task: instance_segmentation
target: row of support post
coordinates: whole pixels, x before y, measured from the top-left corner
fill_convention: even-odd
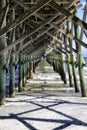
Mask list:
[[[6,60],[6,53],[4,52],[0,57],[0,105],[3,105],[5,101],[5,80],[6,72],[5,68]],[[7,46],[6,38],[6,34],[5,34],[1,37],[0,38],[0,51]],[[1,0],[0,3],[0,9],[4,9],[2,8],[6,7],[6,0]],[[1,28],[0,29],[4,27],[5,25],[6,27],[6,16],[3,21],[3,24]],[[3,13],[5,12],[0,12],[0,18],[1,16],[0,20],[0,24],[2,22],[1,19],[2,21]]]
[[[17,63],[18,68],[18,92],[24,91],[23,90],[23,89],[25,86],[27,78],[33,78],[33,72],[35,72],[35,61],[31,59],[29,55],[25,55],[20,52],[19,55],[12,55],[11,57],[11,53],[15,51],[15,45],[8,53],[4,52],[1,56],[0,54],[0,105],[4,105],[6,96],[6,70],[10,69],[9,84],[9,91],[8,93],[9,97],[15,97],[15,77],[16,73],[15,69]],[[7,47],[7,38],[5,33],[1,38],[0,36],[0,51],[5,48]],[[10,44],[11,44],[16,40],[15,29],[14,29],[9,32],[8,37]],[[4,11],[2,12],[0,12],[0,23],[3,23],[0,27],[1,30],[5,25],[6,27],[6,14],[4,17]],[[13,22],[11,21],[15,20],[15,9],[13,8],[9,17],[9,22]],[[1,0],[0,3],[0,9],[3,9],[7,4],[7,0]],[[25,32],[25,27],[23,23],[21,23],[20,26],[21,30],[22,30],[20,35],[22,36]],[[16,60],[16,59],[17,57],[18,59],[18,64]],[[23,43],[20,44],[20,45],[21,46]]]
[[[64,61],[64,55],[61,51],[61,60],[59,61],[55,61],[54,59],[53,64],[54,71],[58,72],[61,76],[61,78],[64,82],[66,85],[67,81],[66,78],[65,63],[66,61],[67,66],[69,81],[69,86],[71,87],[75,87],[75,92],[80,92],[81,90],[82,97],[87,97],[87,90],[85,77],[84,70],[83,66],[84,68],[83,58],[82,54],[81,45],[80,46],[77,42],[76,44],[77,54],[77,60],[75,60],[74,52],[72,51],[73,45],[73,41],[71,39],[67,38],[64,36],[62,34],[62,37],[64,37],[64,42],[66,54],[65,57],[66,57]],[[74,24],[75,37],[78,39],[80,39],[81,38],[80,31],[78,26]],[[68,33],[72,32],[73,34],[73,27],[71,22],[68,22],[67,31]],[[69,54],[66,47],[68,43],[70,47],[70,52]],[[78,81],[80,78],[80,84],[79,86],[79,81]],[[78,68],[78,73],[77,70],[77,66]],[[62,51],[62,46],[61,49]]]
[[[34,69],[35,65],[35,60],[34,62],[30,59],[28,55],[25,55],[21,53],[19,55],[19,60],[17,65],[18,67],[18,72],[19,70],[18,75],[18,92],[22,92],[26,84],[26,80],[29,78],[33,79],[31,78],[33,78],[33,74],[35,71],[35,67]],[[15,83],[15,71],[16,73],[15,68],[15,57],[13,56],[12,58],[11,56],[9,69],[10,71],[10,76],[9,81],[10,79],[9,84],[9,97],[15,97],[15,86],[16,88]],[[6,80],[5,82],[6,76],[6,69],[4,67],[5,63],[4,65],[5,61],[3,64],[3,67],[0,66],[0,72],[4,75],[0,75],[0,105],[3,105],[5,102],[6,94],[5,96],[6,90]],[[1,72],[3,71],[4,73]]]
[[[19,54],[19,79],[18,90],[20,93],[23,89],[23,86],[24,88],[26,84],[26,80],[29,78],[33,79],[33,73],[34,71],[32,70],[36,69],[32,67],[36,67],[34,65],[34,61],[33,63],[32,59],[30,60],[29,56],[23,55],[24,54]]]
[[[31,60],[29,60],[29,56],[25,55],[24,56],[21,52],[18,57],[19,57],[19,70],[18,91],[21,92],[25,86],[27,78],[28,77],[32,79],[33,77],[33,72],[35,72],[35,62]],[[76,70],[76,67],[74,59],[74,54],[72,50],[72,40],[71,40],[67,38],[66,40],[65,36],[62,35],[63,38],[64,36],[64,44],[66,44],[65,49],[66,57],[67,61],[67,65],[69,78],[69,83],[70,87],[76,86],[75,87],[75,92],[79,92],[79,88]],[[7,55],[5,51],[4,53],[0,55],[0,105],[4,104],[5,100],[6,84],[5,85],[6,71],[6,63]],[[87,97],[87,91],[85,79],[84,75],[83,64],[83,60],[81,47],[82,46],[77,43],[76,42],[77,55],[78,59],[78,63],[77,65],[79,69],[80,84],[81,88],[82,95],[83,97]],[[16,56],[14,55],[13,57],[13,54],[10,58],[10,80],[9,91],[9,95],[10,97],[14,97],[15,95],[15,70]],[[64,56],[61,52],[61,61],[55,62],[54,61],[53,67],[54,65],[54,70],[60,73],[61,77],[65,84],[67,83],[66,76],[65,67]],[[1,38],[0,36],[0,51],[5,48],[6,48],[7,44],[6,35],[5,33]],[[0,23],[4,23],[0,26],[0,30],[1,29],[6,26],[6,16],[4,17],[3,18],[4,12],[5,11],[1,12],[0,13]],[[16,38],[15,37],[15,29],[13,29],[13,30],[9,32],[10,42],[11,42],[10,44],[14,42]],[[79,26],[75,25],[75,30],[74,28],[75,33],[75,37],[78,39],[82,40],[78,32],[78,27]],[[6,5],[7,0],[1,0],[0,3],[0,9],[2,9],[7,6]],[[13,9],[11,13],[11,21],[15,20],[15,10]],[[66,47],[69,43],[70,48],[70,52],[69,54]],[[68,25],[68,32],[71,32],[71,27],[70,29]],[[25,32],[25,27],[23,27],[23,35]],[[10,50],[13,51],[15,50],[15,47],[14,47]],[[60,49],[62,50],[62,45]],[[21,45],[23,45],[22,42]],[[72,32],[73,34],[73,31]],[[67,42],[68,40],[68,43]],[[10,53],[11,55],[11,52]]]

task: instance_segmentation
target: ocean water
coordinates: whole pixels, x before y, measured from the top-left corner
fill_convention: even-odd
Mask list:
[[[87,67],[87,57],[84,57],[85,63],[85,67]]]
[[[8,69],[8,72],[6,74],[6,95],[8,95],[9,91],[10,78],[10,69]],[[19,69],[18,64],[15,70],[15,89],[18,85],[18,77]],[[85,66],[84,67],[85,71],[85,75],[87,78],[87,57],[84,58],[85,62]],[[86,79],[86,81],[87,81],[87,80]]]
[[[6,74],[6,96],[10,96],[7,94],[9,94],[9,90],[10,80],[10,68],[9,68],[7,73]],[[17,65],[17,68],[15,70],[15,89],[18,85],[18,76],[19,70]]]

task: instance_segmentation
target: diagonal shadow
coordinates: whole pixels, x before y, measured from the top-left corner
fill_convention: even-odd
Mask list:
[[[21,118],[14,114],[10,114],[10,117],[12,117],[17,120],[23,124],[28,128],[31,130],[38,130],[30,124],[26,122],[23,118]]]
[[[35,97],[32,97],[32,95],[29,94],[29,95],[27,94],[27,96],[31,96],[32,97],[32,99],[27,99],[27,100],[19,100],[19,101],[9,101],[9,100],[6,100],[6,102],[26,102],[27,101],[35,100],[35,99],[42,98],[42,99],[48,99],[53,101],[53,104],[54,102],[58,102],[60,101],[64,103],[67,103],[67,104],[87,105],[87,103],[70,102],[70,101],[66,101],[66,100],[51,99],[51,98],[48,98],[52,96],[56,96],[57,97],[57,95],[54,94],[47,94],[48,93],[40,92],[41,95],[42,93],[47,95],[43,95],[43,96],[35,96]],[[20,94],[25,96],[26,94]],[[47,101],[40,101],[43,102],[43,103]],[[54,100],[54,101],[53,100]],[[35,101],[36,102],[36,101]],[[27,103],[28,103],[28,102]]]
[[[45,106],[32,102],[31,101],[32,104],[37,105],[43,108],[56,113],[57,114],[59,114],[68,118],[71,120],[72,120],[72,124],[77,125],[87,126],[87,123],[84,122],[75,118],[68,115],[59,111],[55,110],[51,108],[48,107],[50,106]],[[68,126],[66,124],[64,125],[65,127],[64,128]],[[68,125],[69,125],[69,124],[68,123]]]
[[[64,103],[73,104],[72,102],[68,102],[66,101],[60,100],[56,102],[56,99],[55,102],[51,102],[53,101],[49,102],[52,104],[48,105],[44,106],[45,105],[38,104],[40,103],[44,103],[43,102],[41,102],[37,103],[39,102],[37,101],[32,101],[30,99],[24,100],[22,101],[28,103],[38,106],[36,107],[40,107],[39,108],[31,109],[33,110],[25,111],[20,113],[14,114],[9,114],[9,116],[0,116],[0,119],[15,119],[22,123],[24,125],[28,128],[32,130],[38,130],[30,124],[25,121],[25,120],[41,122],[45,122],[49,123],[47,122],[56,123],[62,123],[62,125],[57,127],[57,128],[52,129],[55,130],[60,130],[66,128],[72,124],[77,125],[86,126],[87,128],[87,123],[84,122],[75,118],[64,113],[57,110],[55,110],[52,108],[51,107],[57,106]],[[48,119],[38,118],[22,117],[18,117],[21,115],[37,111],[42,110],[45,109],[49,111],[53,112],[57,114],[59,114],[63,116],[68,118],[68,120],[63,120],[59,119],[61,120],[55,119]],[[49,96],[47,96],[42,96],[42,98],[45,98]],[[37,96],[36,98],[38,98]],[[45,103],[46,103],[45,101],[44,104]]]

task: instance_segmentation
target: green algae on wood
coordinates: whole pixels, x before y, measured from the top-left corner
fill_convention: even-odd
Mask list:
[[[5,67],[4,69],[6,62],[6,53],[5,52],[1,55],[0,56],[0,105],[6,104],[5,103],[5,84],[6,72]],[[6,34],[5,34],[1,37],[0,38],[0,51],[7,46],[6,39]],[[6,0],[1,0],[0,3],[0,9],[3,9],[6,5]],[[6,27],[6,19],[5,17],[2,25],[2,29],[5,25]],[[0,16],[2,17],[2,13],[4,12],[0,12]]]

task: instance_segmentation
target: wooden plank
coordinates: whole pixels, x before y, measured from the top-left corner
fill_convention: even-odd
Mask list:
[[[66,30],[62,29],[59,28],[57,24],[56,26],[55,24],[51,22],[50,25],[59,31],[56,32],[60,32],[66,36],[66,37],[76,41],[76,42],[80,44],[84,47],[87,48],[87,44],[84,42],[78,39],[74,36],[73,35],[72,33],[67,33]]]
[[[56,13],[53,17],[43,23],[33,30],[28,34],[23,35],[23,36],[8,46],[0,51],[0,54],[2,54],[2,53],[7,51],[13,47],[17,45],[21,42],[28,37],[29,37],[43,27],[51,21],[59,15],[57,14]]]
[[[47,32],[47,31],[51,29],[51,27],[48,27],[46,30],[39,34],[34,38],[32,39],[21,47],[21,51],[23,49],[36,40]]]
[[[6,17],[9,7],[9,4],[7,4],[5,8],[4,7],[2,14],[3,12],[3,16],[1,21],[0,22],[0,30],[2,28],[3,22]]]
[[[87,44],[84,42],[78,39],[74,36],[73,37],[72,33],[65,33],[67,32],[63,29],[61,29],[57,30],[59,31],[65,35],[66,37],[76,41],[77,43],[85,47],[86,48],[87,48]]]
[[[32,48],[30,49],[30,46],[27,47],[27,48],[23,49],[23,51],[25,53],[29,49],[32,51],[36,48],[36,45],[40,46],[40,44],[39,44],[40,42],[45,39],[45,37],[41,37],[41,39],[36,43],[36,45],[35,44],[33,45],[34,42],[32,43]],[[33,48],[33,49],[32,49]],[[31,50],[32,49],[32,50]]]
[[[47,31],[51,29],[51,27],[48,28],[44,31],[38,35],[37,34],[36,38],[32,39],[23,45],[22,46],[19,50],[12,54],[12,55],[17,54],[25,48],[31,44],[35,41],[40,37],[46,33]]]
[[[54,37],[49,33],[47,32],[48,35],[57,41],[60,45],[64,44],[64,42],[59,39],[58,39]],[[72,49],[76,54],[77,52],[73,47]],[[65,46],[70,49],[70,46],[68,45]],[[65,48],[64,47],[64,49],[65,49]]]
[[[67,16],[68,19],[70,19],[76,23],[74,24],[76,24],[82,27],[83,28],[87,29],[87,24],[83,21],[79,19],[79,18],[72,14],[67,10],[57,4],[52,0],[49,4],[58,11],[62,13],[66,16]]]
[[[63,46],[62,49],[59,47],[59,44],[55,44],[57,47],[56,50],[58,49],[59,51],[61,51],[62,53],[66,54],[65,49]],[[48,37],[47,38],[49,40],[50,43],[50,39]],[[67,49],[68,53],[70,53],[70,51],[69,51]],[[60,44],[60,45],[62,45]],[[62,50],[62,49],[64,49]],[[53,37],[53,36],[52,37]],[[64,51],[63,51],[64,50]]]
[[[45,51],[44,46],[43,44],[42,46],[38,47],[34,50],[34,52],[29,53],[31,52],[26,53],[29,54],[33,56],[34,54],[34,56],[37,55],[38,52]]]
[[[31,10],[27,10],[22,14],[15,20],[8,24],[6,25],[8,26],[3,27],[0,31],[0,37],[5,33],[9,32],[11,30],[21,23],[27,19],[32,15],[42,8],[42,7],[47,4],[52,0],[45,0],[43,1],[39,1],[37,5],[38,6],[33,7]]]
[[[61,39],[57,39],[57,37],[53,36],[48,32],[45,34],[47,34],[52,38],[59,43],[61,44],[59,45],[63,44],[63,41]]]
[[[29,7],[23,3],[23,2],[18,0],[14,0],[15,4],[16,3],[22,7],[27,10],[29,9]]]
[[[52,22],[49,22],[49,26],[50,25],[59,31],[56,32],[61,32],[62,33],[67,37],[73,40],[74,40],[86,48],[87,48],[87,44],[84,42],[78,39],[71,34],[73,33],[68,33],[68,35],[64,29],[60,29],[59,26]],[[45,20],[40,14],[36,13],[36,15],[44,21]]]
[[[6,85],[5,83],[6,77],[6,72],[5,68],[6,60],[6,53],[3,53],[0,57],[0,105],[4,105],[6,96],[5,95],[6,90],[5,92],[6,89]],[[7,45],[6,38],[6,34],[5,34],[1,37],[0,38],[0,49],[1,51],[3,47],[4,49]],[[6,0],[1,0],[0,3],[0,7],[2,10],[5,6],[6,8]],[[3,22],[3,23],[2,27],[6,26],[6,17]],[[2,15],[2,14],[0,11],[0,19]]]

